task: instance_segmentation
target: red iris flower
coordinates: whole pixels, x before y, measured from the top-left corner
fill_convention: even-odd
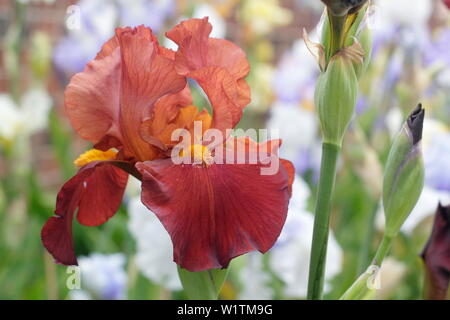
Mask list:
[[[206,157],[218,157],[203,145],[193,144],[189,150],[193,158],[200,160],[200,164],[175,164],[169,155],[176,142],[171,141],[171,134],[177,129],[192,130],[194,121],[201,121],[204,130],[214,128],[223,131],[234,128],[241,118],[244,107],[250,102],[250,91],[245,79],[249,71],[249,65],[244,52],[230,41],[208,37],[212,29],[207,18],[185,20],[165,35],[179,45],[176,52],[160,46],[149,28],[142,26],[135,28],[118,28],[114,37],[105,43],[95,59],[88,63],[84,71],[73,77],[65,92],[65,109],[73,127],[81,137],[94,144],[94,149],[80,156],[75,162],[80,168],[77,174],[64,184],[57,197],[55,216],[49,218],[42,231],[42,242],[58,263],[69,265],[77,264],[72,237],[72,223],[76,210],[78,222],[87,226],[99,226],[114,215],[121,203],[129,173],[142,181],[142,202],[157,215],[171,237],[174,249],[174,261],[187,270],[194,271],[227,267],[232,258],[253,250],[265,252],[271,248],[279,235],[286,217],[294,170],[291,163],[284,159],[274,175],[260,175],[260,169],[268,165],[261,162],[250,164],[217,164],[206,161]],[[212,117],[206,110],[200,111],[193,105],[186,78],[194,79],[204,90],[212,107]],[[246,138],[229,138],[219,142],[225,149],[232,145],[245,145],[247,156],[262,146]],[[279,146],[281,141],[271,141],[263,145],[275,151]]]

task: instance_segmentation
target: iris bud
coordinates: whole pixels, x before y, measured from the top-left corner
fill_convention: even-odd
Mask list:
[[[358,85],[358,81],[354,66],[354,63],[363,63],[359,53],[349,52],[350,48],[345,48],[349,50],[344,50],[332,57],[326,70],[320,74],[317,82],[315,94],[315,104],[318,111],[324,142],[340,146],[353,114],[357,99]]]
[[[383,203],[385,215],[386,233],[387,237],[395,237],[406,219],[415,206],[422,191],[424,180],[424,170],[421,146],[422,133],[425,111],[420,103],[409,117],[394,141],[388,156],[385,171],[383,186]]]

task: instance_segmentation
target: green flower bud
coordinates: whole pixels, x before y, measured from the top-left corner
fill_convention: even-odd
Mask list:
[[[422,191],[424,180],[424,170],[421,146],[423,124],[425,112],[420,103],[409,117],[399,133],[395,139],[390,151],[386,165],[383,186],[383,203],[386,221],[385,223],[386,235],[389,237],[395,237],[406,219],[415,206]]]
[[[357,63],[362,64],[361,52],[352,47],[343,49],[337,54],[333,56],[326,70],[320,74],[317,82],[315,94],[315,104],[318,111],[324,142],[336,145],[341,146],[343,138],[354,112],[357,98],[358,86],[358,81],[354,66]]]

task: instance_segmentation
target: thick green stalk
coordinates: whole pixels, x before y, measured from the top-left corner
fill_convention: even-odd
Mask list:
[[[336,145],[328,143],[323,143],[322,148],[322,155],[321,166],[318,190],[315,211],[315,215],[311,254],[309,269],[308,296],[307,294],[308,299],[321,299],[323,291],[324,277],[327,250],[331,202],[332,195],[334,187],[336,172],[337,161],[340,149],[340,147]]]

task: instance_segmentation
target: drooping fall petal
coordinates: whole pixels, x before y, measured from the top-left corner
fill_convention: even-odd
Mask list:
[[[182,22],[167,33],[166,36],[178,44],[179,48],[175,56],[176,68],[179,73],[188,77],[195,79],[207,94],[213,108],[213,127],[220,129],[233,128],[239,121],[242,115],[242,110],[250,101],[250,90],[244,79],[249,73],[250,67],[244,51],[234,44],[226,40],[209,38],[212,28],[207,18],[201,19],[191,19]]]
[[[118,209],[121,202],[128,178],[128,173],[110,164],[106,161],[96,161],[88,164],[80,169],[77,174],[65,183],[58,194],[55,212],[56,216],[50,217],[42,230],[41,234],[42,242],[58,263],[69,265],[76,265],[77,261],[74,250],[72,236],[72,223],[75,212],[78,208],[77,219],[81,224],[89,226],[96,226],[102,224],[112,217]]]
[[[143,176],[142,202],[157,215],[170,235],[174,246],[174,261],[189,271],[198,271],[214,268],[226,268],[232,258],[254,250],[265,252],[270,249],[278,237],[285,221],[289,199],[290,178],[283,164],[274,175],[261,175],[262,164],[213,164],[208,166],[176,165],[169,159],[138,163],[136,166]]]
[[[440,203],[436,212],[432,234],[422,254],[425,265],[426,279],[425,297],[428,299],[446,299],[448,293],[450,281],[450,206],[442,206]]]

